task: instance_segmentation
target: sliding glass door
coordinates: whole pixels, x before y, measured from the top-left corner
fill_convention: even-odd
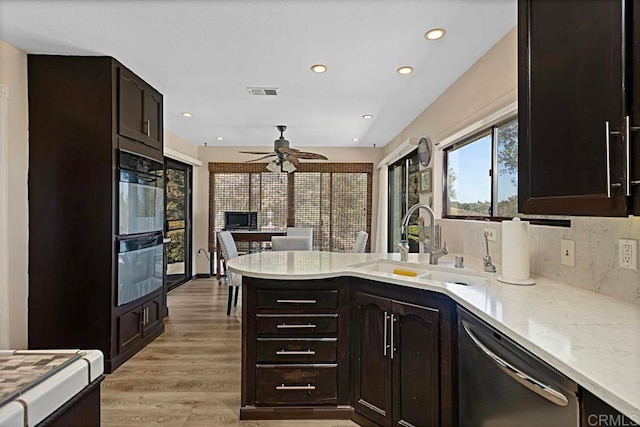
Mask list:
[[[192,273],[192,232],[191,228],[192,202],[192,166],[167,158],[165,162],[166,172],[166,186],[165,235],[170,241],[165,246],[167,261],[166,273],[168,291],[191,279]]]
[[[416,150],[389,166],[389,191],[388,214],[388,252],[398,252],[398,245],[401,239],[401,221],[408,208],[419,202],[419,164]],[[410,252],[418,252],[419,241],[418,236],[418,222],[419,214],[415,213],[410,217],[409,238]]]

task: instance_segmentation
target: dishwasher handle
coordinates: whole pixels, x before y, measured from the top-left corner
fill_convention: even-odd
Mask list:
[[[489,349],[471,332],[467,323],[462,320],[462,326],[469,337],[475,344],[482,351],[497,364],[500,369],[509,376],[522,385],[540,396],[557,405],[563,407],[568,405],[568,399],[561,393],[547,386],[516,368],[503,359],[498,356]]]

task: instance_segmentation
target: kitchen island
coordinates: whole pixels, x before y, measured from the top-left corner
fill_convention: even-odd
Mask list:
[[[256,350],[247,341],[249,331],[256,322],[256,305],[268,303],[252,301],[252,284],[257,280],[286,283],[287,289],[304,293],[307,289],[312,290],[316,281],[333,280],[335,285],[348,289],[355,280],[372,281],[400,292],[425,292],[432,296],[446,297],[490,325],[609,405],[636,422],[640,417],[640,306],[541,277],[534,277],[537,285],[524,287],[499,283],[493,275],[477,284],[466,286],[428,279],[423,273],[411,278],[375,267],[377,260],[398,260],[398,254],[353,254],[322,252],[261,252],[237,258],[229,262],[229,269],[243,275],[243,386],[241,417],[249,418],[267,415],[255,401],[255,389],[246,381],[249,376],[255,380],[249,361],[256,362],[251,353]],[[421,255],[412,254],[408,263],[397,263],[406,270],[414,270],[421,273],[431,267]],[[465,255],[466,273],[482,277],[481,260]],[[335,408],[344,410],[353,403],[353,390],[348,390],[343,400],[338,396],[332,396]],[[454,253],[441,259],[437,269],[446,270],[453,266]],[[322,418],[321,411],[301,411],[297,412],[300,418]],[[277,315],[278,310],[264,308],[261,320],[268,320]],[[278,410],[273,410],[267,416],[278,419]],[[327,309],[323,316],[338,314]],[[295,417],[294,412],[279,414]],[[330,302],[327,307],[341,307]],[[324,289],[316,284],[315,291]]]

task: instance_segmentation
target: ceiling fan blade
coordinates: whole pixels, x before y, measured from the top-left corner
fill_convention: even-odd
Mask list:
[[[292,155],[297,155],[300,151],[296,149],[285,147],[281,147],[276,150],[280,153],[282,153]]]
[[[327,160],[329,159],[325,156],[320,154],[307,152],[299,152],[295,153],[295,156],[300,159],[312,159],[323,160]]]
[[[257,154],[255,155],[264,154],[262,155],[270,154],[275,155],[275,153],[273,152],[255,151],[239,151],[239,153],[250,154]]]
[[[299,168],[300,164],[298,158],[292,155],[290,155],[286,157],[285,160],[291,163],[295,168]]]
[[[267,158],[276,156],[276,154],[274,153],[272,153],[265,156],[259,158],[246,161],[247,163],[250,162],[256,162]]]

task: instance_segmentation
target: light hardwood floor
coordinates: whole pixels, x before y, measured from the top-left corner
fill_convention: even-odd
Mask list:
[[[169,294],[168,303],[170,316],[165,321],[165,332],[106,378],[102,384],[102,425],[106,427],[119,426],[142,426],[155,425],[192,427],[199,426],[293,427],[298,426],[312,427],[327,426],[358,426],[350,421],[239,421],[240,390],[241,325],[238,315],[226,316],[227,290],[213,279],[200,279],[183,285]]]

